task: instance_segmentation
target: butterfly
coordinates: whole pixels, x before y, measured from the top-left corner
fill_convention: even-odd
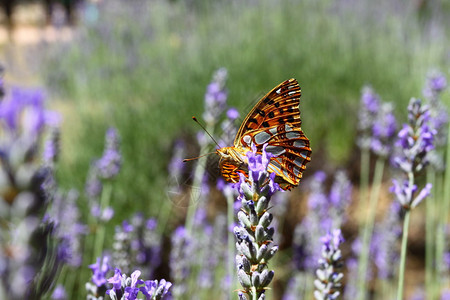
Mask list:
[[[220,148],[215,151],[220,157],[219,165],[223,176],[226,181],[234,183],[239,181],[239,172],[248,177],[248,171],[246,153],[256,146],[257,153],[262,153],[263,144],[267,144],[266,151],[273,155],[268,166],[268,171],[275,174],[275,180],[283,190],[290,190],[298,185],[307,164],[311,159],[311,153],[310,142],[301,129],[300,111],[299,107],[301,90],[296,79],[290,79],[281,83],[260,99],[247,116],[241,125],[235,138],[233,146]]]

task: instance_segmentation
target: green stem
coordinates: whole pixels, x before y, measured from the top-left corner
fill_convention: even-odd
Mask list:
[[[450,122],[448,125],[446,150],[445,155],[446,167],[443,180],[443,192],[441,198],[443,202],[437,203],[442,207],[438,210],[443,214],[438,217],[438,229],[440,234],[437,235],[436,246],[436,260],[442,261],[444,253],[445,247],[445,226],[449,223],[450,199]],[[438,294],[439,283],[436,279],[434,291]]]
[[[103,222],[100,222],[97,229],[95,238],[94,249],[94,259],[100,256],[103,248],[105,235],[105,227]],[[111,196],[112,189],[112,185],[108,183],[105,183],[103,189],[101,196],[100,206],[100,210],[102,210],[106,208],[109,204],[109,203]]]
[[[433,255],[435,250],[434,239],[436,233],[435,230],[435,218],[436,194],[436,178],[434,170],[427,168],[427,182],[432,183],[433,185],[433,192],[428,198],[426,202],[426,241],[425,260],[426,258],[425,276],[425,280],[426,294],[428,299],[432,299],[433,290],[434,282],[434,269],[433,265],[434,259]]]
[[[370,243],[373,232],[373,229],[375,220],[381,185],[382,178],[384,169],[385,159],[380,157],[378,158],[376,163],[374,176],[372,184],[372,190],[370,194],[369,207],[367,214],[366,222],[363,230],[362,247],[359,259],[358,270],[360,285],[361,290],[360,291],[359,296],[365,298],[364,294],[366,283],[365,285],[366,272],[368,264],[369,256]]]
[[[251,292],[251,299],[254,300],[258,300],[258,296],[257,294],[256,287],[253,286],[250,288]]]
[[[226,194],[227,202],[227,211],[228,245],[228,268],[227,272],[230,280],[230,299],[234,298],[234,292],[231,292],[234,290],[235,282],[234,270],[235,266],[234,261],[236,253],[235,252],[235,238],[233,232],[229,230],[234,222],[234,198],[232,193]]]
[[[365,199],[367,199],[369,180],[370,158],[370,151],[367,149],[362,149],[361,152],[361,159],[360,180],[360,191],[359,208],[362,208],[363,202],[364,201],[368,201]]]
[[[400,263],[399,273],[399,277],[397,295],[397,300],[403,300],[404,279],[405,267],[406,257],[407,243],[409,226],[410,218],[410,213],[412,212],[408,208],[405,212],[403,227],[403,232],[402,239]]]
[[[66,290],[67,295],[67,299],[72,299],[75,285],[76,280],[77,282],[77,277],[79,273],[76,269],[73,268],[68,266],[64,266],[64,276],[60,276],[64,278],[63,282]]]
[[[363,148],[361,150],[360,182],[360,198],[358,204],[358,211],[363,211],[367,203],[368,199],[369,172],[370,166],[370,153],[369,149]],[[365,291],[366,285],[365,279],[366,279],[365,272],[366,274],[366,269],[363,269],[363,265],[361,263],[364,259],[364,255],[362,250],[359,259],[358,269],[357,292],[357,299],[361,300],[365,299],[366,295]],[[359,236],[364,236],[365,228],[364,231],[360,232]],[[363,227],[366,228],[366,226]]]
[[[443,267],[445,264],[444,259],[444,255],[446,244],[446,219],[449,209],[444,198],[442,198],[443,191],[442,184],[443,184],[441,176],[437,176],[435,181],[436,185],[433,186],[435,193],[436,204],[434,220],[435,224],[435,259],[434,263],[435,267],[434,279],[432,283],[433,291],[433,298],[429,299],[437,298],[441,290],[441,286],[442,282],[441,278],[445,278],[445,268]]]

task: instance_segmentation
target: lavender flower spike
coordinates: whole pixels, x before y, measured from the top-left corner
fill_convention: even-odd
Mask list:
[[[115,177],[119,173],[121,165],[121,154],[119,148],[120,142],[118,134],[116,128],[109,128],[105,135],[105,147],[103,155],[100,159],[95,162],[95,167],[97,168],[99,177],[103,179],[111,179]]]
[[[434,149],[434,137],[437,132],[429,127],[430,116],[428,106],[422,104],[420,100],[412,98],[408,107],[408,124],[404,124],[403,128],[398,134],[398,138],[397,145],[401,154],[394,159],[394,164],[406,174],[407,179],[400,181],[394,179],[391,190],[404,208],[408,209],[413,208],[418,205],[421,201],[429,195],[431,188],[431,184],[427,184],[425,188],[419,192],[418,196],[414,197],[418,189],[414,182],[414,178],[428,163],[427,154]]]
[[[359,122],[358,123],[358,130],[360,133],[357,143],[361,149],[369,149],[371,146],[371,131],[375,121],[380,105],[380,97],[375,93],[371,87],[365,86],[362,91],[360,103],[360,109],[358,115]]]
[[[274,233],[274,227],[269,227],[273,219],[273,215],[268,212],[270,198],[275,192],[280,190],[278,184],[274,182],[274,173],[269,174],[267,170],[271,155],[265,151],[266,145],[262,148],[262,155],[257,154],[255,150],[247,152],[249,174],[248,179],[241,174],[240,182],[235,185],[239,192],[238,200],[242,202],[242,210],[238,212],[239,226],[234,227],[234,232],[237,239],[236,247],[237,249],[236,262],[238,279],[243,288],[239,296],[240,299],[246,299],[245,294],[250,295],[252,299],[264,299],[267,287],[274,277],[274,270],[267,270],[267,265],[270,260],[278,250],[278,246],[274,245],[272,237]]]
[[[228,93],[225,87],[227,76],[227,70],[224,68],[220,68],[214,73],[212,82],[208,85],[207,90],[205,94],[205,111],[203,115],[203,118],[207,124],[215,124],[217,119],[226,108],[226,102]]]
[[[340,229],[336,229],[321,238],[323,244],[322,249],[322,258],[319,259],[319,267],[316,272],[317,278],[314,282],[316,289],[313,296],[318,300],[331,300],[339,298],[340,293],[338,289],[341,287],[341,281],[343,277],[343,273],[338,272],[338,270],[342,265],[342,256],[339,248],[340,244],[344,241]]]

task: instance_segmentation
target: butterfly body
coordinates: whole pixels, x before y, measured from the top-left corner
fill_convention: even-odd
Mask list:
[[[246,175],[247,171],[247,165],[246,152],[251,150],[250,148],[236,147],[224,147],[216,150],[216,152],[220,157],[219,166],[223,174],[228,174],[224,176],[227,181],[235,183],[239,181],[239,177],[238,173],[240,172]]]
[[[230,182],[239,182],[239,172],[248,177],[247,159],[245,154],[253,148],[256,148],[258,153],[262,152],[263,145],[267,144],[266,151],[273,154],[267,170],[276,174],[275,180],[285,190],[289,190],[293,187],[297,186],[307,163],[310,161],[311,151],[309,141],[301,129],[301,125],[299,105],[301,92],[298,83],[295,79],[289,79],[277,86],[260,100],[245,118],[236,136],[233,146],[220,148],[215,151],[220,157],[220,167],[223,177]]]

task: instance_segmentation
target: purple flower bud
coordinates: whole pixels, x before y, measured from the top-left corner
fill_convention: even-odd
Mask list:
[[[230,120],[234,120],[238,118],[239,118],[239,113],[237,109],[235,108],[229,108],[227,111],[227,118],[232,119]]]
[[[64,287],[60,284],[58,284],[54,290],[51,297],[52,300],[65,300],[67,299],[67,295]]]
[[[89,265],[89,267],[92,271],[93,273],[92,278],[92,282],[98,287],[102,286],[107,282],[106,275],[106,274],[111,268],[109,265],[109,256],[98,257],[96,263],[94,264]]]
[[[122,286],[122,274],[120,269],[116,268],[115,267],[115,272],[114,276],[108,279],[107,282],[113,285],[112,289],[116,291],[116,293],[121,290]]]

